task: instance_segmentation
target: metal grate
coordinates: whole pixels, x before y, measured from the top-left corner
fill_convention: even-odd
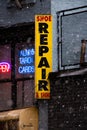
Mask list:
[[[12,120],[4,121],[0,121],[0,130],[19,130],[19,123],[18,125],[19,121],[20,120],[15,119],[17,120]]]

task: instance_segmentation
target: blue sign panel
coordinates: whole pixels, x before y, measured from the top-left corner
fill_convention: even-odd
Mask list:
[[[34,55],[35,53],[34,48],[28,48],[26,49],[20,50],[19,53],[19,61],[20,67],[19,65],[18,72],[21,74],[33,74],[34,72]]]

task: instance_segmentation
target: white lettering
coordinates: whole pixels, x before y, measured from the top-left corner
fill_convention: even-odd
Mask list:
[[[24,58],[20,57],[19,60],[20,60],[20,64],[30,64],[34,62],[33,57],[26,57]]]
[[[18,72],[22,74],[25,73],[34,73],[34,66],[21,66],[18,68]]]

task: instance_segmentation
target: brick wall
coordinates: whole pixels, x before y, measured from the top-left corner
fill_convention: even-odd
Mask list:
[[[87,128],[87,95],[87,76],[85,75],[74,76],[59,78],[59,79],[55,77],[55,75],[54,74],[51,80],[50,78],[51,82],[51,99],[49,100],[48,111],[48,126],[49,130],[86,130]]]

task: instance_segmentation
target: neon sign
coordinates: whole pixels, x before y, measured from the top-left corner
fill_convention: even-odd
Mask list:
[[[2,73],[9,72],[11,68],[9,63],[5,62],[0,62],[0,72]]]
[[[28,49],[20,50],[19,53],[19,61],[20,65],[18,69],[18,72],[21,74],[33,74],[34,72],[34,55],[35,51],[34,53],[34,48],[30,48]]]

